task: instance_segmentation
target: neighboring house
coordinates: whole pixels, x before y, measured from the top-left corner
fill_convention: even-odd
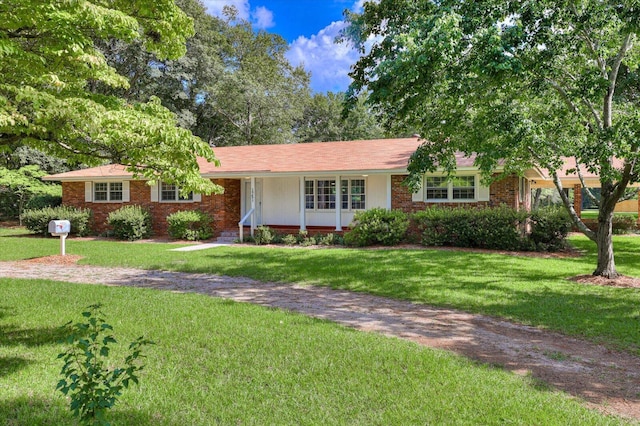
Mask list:
[[[416,138],[253,146],[221,147],[213,149],[222,166],[200,161],[200,169],[203,176],[224,187],[224,194],[211,196],[192,194],[186,199],[181,199],[177,186],[164,183],[150,186],[144,181],[136,180],[120,165],[110,165],[47,176],[45,180],[62,182],[64,205],[91,209],[94,214],[94,230],[101,233],[107,229],[105,223],[108,213],[128,204],[144,206],[152,213],[155,234],[167,234],[166,216],[179,210],[198,209],[210,213],[215,219],[216,232],[237,231],[239,222],[243,217],[252,229],[262,224],[294,232],[300,229],[331,231],[340,231],[350,224],[355,212],[376,207],[414,212],[429,205],[464,206],[497,206],[502,204],[518,209],[529,209],[532,179],[545,179],[539,172],[530,169],[523,177],[511,176],[486,186],[482,185],[478,169],[473,164],[473,158],[459,156],[455,178],[449,180],[442,174],[426,174],[422,190],[412,194],[402,183],[407,175],[408,159],[422,142]]]

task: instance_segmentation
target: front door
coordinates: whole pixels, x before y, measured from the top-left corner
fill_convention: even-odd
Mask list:
[[[256,179],[255,182],[255,226],[262,225],[262,179]],[[244,206],[243,217],[251,208],[251,181],[245,181],[244,196]],[[250,222],[249,218],[246,223],[249,224]]]

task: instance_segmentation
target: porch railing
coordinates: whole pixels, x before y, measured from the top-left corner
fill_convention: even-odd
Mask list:
[[[245,221],[250,217],[255,210],[254,208],[251,208],[239,222],[238,224],[239,228],[239,239],[241,243],[243,242],[243,238],[244,230],[243,231]],[[253,238],[254,232],[254,231],[253,227],[250,228],[251,235]]]

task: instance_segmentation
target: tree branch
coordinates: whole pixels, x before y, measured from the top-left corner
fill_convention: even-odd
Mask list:
[[[617,78],[621,64],[627,52],[631,47],[631,39],[632,35],[628,33],[625,38],[612,65],[610,74],[609,75],[609,87],[604,100],[604,110],[603,119],[605,128],[610,128],[612,125],[612,110],[613,96],[615,92]]]
[[[579,163],[576,158],[576,168],[578,176],[582,186],[586,191],[588,197],[598,208],[600,205],[600,203],[590,190],[585,183],[581,170]]]
[[[568,197],[564,192],[560,179],[559,179],[556,170],[552,174],[554,184],[556,187],[566,209],[567,209],[572,220],[578,229],[586,236],[591,240],[595,242],[596,240],[596,233],[588,228],[582,221],[578,216],[571,202]]]

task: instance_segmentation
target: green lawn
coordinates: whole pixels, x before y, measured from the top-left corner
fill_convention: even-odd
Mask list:
[[[582,406],[578,402],[529,379],[465,360],[442,351],[432,350],[404,341],[352,330],[330,323],[287,312],[221,300],[197,294],[182,294],[146,289],[71,284],[41,280],[0,279],[0,425],[49,425],[74,424],[62,395],[54,390],[62,364],[55,356],[63,349],[57,327],[69,320],[79,321],[81,311],[90,304],[101,303],[120,343],[128,342],[143,334],[158,343],[147,350],[146,369],[142,372],[141,385],[128,390],[108,416],[117,425],[171,425],[360,424],[364,425],[417,424],[525,424],[584,425],[625,424],[622,420],[603,416]]]
[[[640,355],[640,290],[583,285],[567,280],[570,276],[591,273],[595,266],[595,246],[584,237],[571,237],[571,243],[587,253],[581,258],[537,258],[447,250],[415,250],[303,249],[252,247],[225,247],[193,252],[174,252],[168,250],[179,246],[172,244],[147,244],[105,241],[80,241],[71,239],[67,243],[67,253],[86,256],[81,263],[111,266],[121,266],[245,276],[264,281],[294,282],[363,292],[496,316],[585,338]],[[59,239],[14,236],[0,237],[0,260],[21,259],[59,253]],[[621,273],[640,277],[640,238],[628,236],[614,237],[617,263]]]

